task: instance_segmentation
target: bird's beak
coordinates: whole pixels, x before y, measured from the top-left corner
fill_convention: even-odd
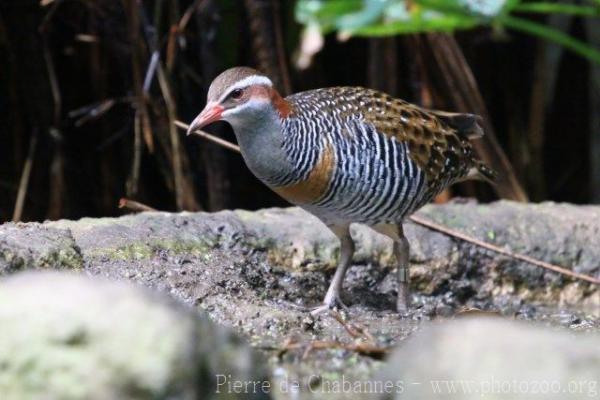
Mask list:
[[[224,110],[223,106],[215,102],[212,102],[207,104],[200,114],[193,120],[188,129],[186,135],[189,135],[194,132],[194,131],[221,119],[221,115]]]

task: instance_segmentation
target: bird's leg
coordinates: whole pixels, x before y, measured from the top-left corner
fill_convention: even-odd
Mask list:
[[[410,289],[409,284],[410,280],[409,271],[409,253],[410,249],[408,241],[404,235],[403,229],[401,224],[398,224],[398,239],[394,241],[394,254],[398,263],[398,291],[396,308],[399,313],[406,313],[410,306]]]
[[[394,241],[393,250],[398,266],[397,274],[398,280],[398,291],[396,307],[399,313],[404,314],[408,311],[410,304],[409,271],[409,244],[404,234],[402,224],[398,223],[399,224],[383,224],[372,226],[376,231],[389,237]]]
[[[349,225],[341,227],[339,226],[329,226],[330,229],[339,237],[341,245],[340,250],[340,259],[333,278],[328,289],[322,305],[314,309],[311,314],[316,315],[322,312],[335,307],[337,305],[346,308],[346,307],[341,301],[341,294],[344,277],[347,269],[351,263],[355,248],[352,238],[349,231]]]

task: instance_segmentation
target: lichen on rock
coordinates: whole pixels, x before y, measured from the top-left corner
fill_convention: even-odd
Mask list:
[[[255,211],[226,211],[215,213],[144,213],[115,218],[81,220],[0,226],[0,250],[9,256],[0,260],[0,274],[38,267],[63,268],[72,264],[89,275],[136,283],[162,293],[209,316],[218,326],[227,326],[270,358],[268,366],[273,382],[304,382],[303,393],[310,393],[310,385],[317,385],[319,380],[349,379],[354,382],[366,380],[386,363],[356,352],[335,348],[311,351],[311,341],[351,343],[356,340],[340,322],[328,315],[310,318],[307,309],[318,304],[324,296],[339,253],[339,242],[318,219],[297,208]],[[420,330],[425,321],[436,320],[440,323],[466,313],[479,312],[579,331],[600,332],[600,292],[597,285],[574,279],[501,255],[407,221],[405,231],[411,245],[411,279],[413,307],[408,317],[399,318],[394,309],[396,290],[395,261],[391,254],[391,241],[361,225],[352,226],[351,232],[357,244],[357,252],[344,282],[343,300],[350,308],[342,314],[369,333],[377,346],[387,347],[400,344]],[[600,207],[567,205],[548,203],[529,205],[503,201],[486,205],[464,202],[425,206],[419,216],[488,242],[593,276],[600,277]],[[218,344],[201,334],[206,349],[217,348]],[[290,342],[304,344],[285,350],[284,345]],[[230,333],[216,333],[217,337],[227,338]],[[334,398],[331,394],[309,398]],[[45,248],[58,256],[48,257]]]
[[[31,223],[27,224],[21,223],[8,223],[0,226],[0,275],[33,268],[40,269],[80,269],[83,265],[83,259],[79,249],[69,230],[50,227],[43,224]]]
[[[217,374],[229,374],[239,379],[265,379],[266,374],[257,355],[228,329],[218,326],[167,298],[131,285],[78,275],[56,272],[36,273],[28,272],[0,281],[0,391],[3,399],[129,399],[214,398]],[[247,360],[246,365],[240,365],[239,359]]]

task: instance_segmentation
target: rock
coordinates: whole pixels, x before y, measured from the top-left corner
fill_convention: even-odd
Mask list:
[[[229,258],[230,263],[247,263],[247,254],[257,254],[271,272],[250,271],[246,278],[258,285],[265,285],[270,292],[283,291],[287,300],[302,301],[295,296],[294,280],[305,280],[301,292],[316,302],[326,287],[329,272],[335,265],[339,250],[338,241],[316,218],[297,208],[261,210],[257,212],[242,211],[192,214],[146,213],[118,218],[90,219],[39,224],[3,225],[0,232],[0,260],[15,259],[8,264],[13,269],[31,266],[52,265],[58,266],[86,264],[110,275],[114,265],[127,278],[135,278],[160,289],[173,290],[160,276],[166,272],[164,264],[143,268],[128,268],[131,264],[160,257],[166,260],[176,254],[181,265],[187,260],[194,264],[200,259]],[[600,291],[592,284],[567,278],[556,273],[503,256],[408,222],[405,231],[411,244],[412,283],[417,293],[429,296],[450,293],[444,302],[473,307],[502,309],[516,301],[576,307],[600,318]],[[546,203],[530,205],[501,201],[490,205],[464,204],[428,205],[420,212],[421,216],[482,240],[593,276],[600,277],[600,207]],[[351,228],[358,247],[353,262],[368,268],[351,268],[346,282],[352,302],[385,309],[394,302],[395,280],[389,273],[394,265],[390,240],[359,224]],[[386,296],[364,296],[378,289]],[[308,274],[307,271],[321,271],[327,274]]]
[[[8,223],[0,226],[0,276],[6,274],[29,268],[44,269],[77,269],[83,267],[83,259],[69,229],[59,229],[36,223],[22,224]]]
[[[600,336],[596,334],[575,334],[565,331],[553,330],[528,323],[511,321],[490,317],[473,317],[459,319],[441,324],[431,324],[401,345],[390,358],[388,363],[372,383],[382,387],[391,382],[389,393],[380,398],[392,399],[429,399],[437,397],[455,400],[489,398],[516,399],[542,398],[547,399],[586,399],[600,397],[598,378],[600,374]]]
[[[230,375],[239,379],[262,379],[260,361],[231,331],[220,327],[163,297],[129,285],[64,273],[30,273],[20,274],[0,282],[0,391],[3,399],[171,399],[220,398],[215,395],[219,375]],[[229,398],[239,398],[229,394]]]
[[[487,205],[465,204],[451,204],[441,207],[428,206],[423,210],[427,217],[437,222],[480,239],[541,260],[560,265],[577,272],[600,278],[600,223],[600,206],[578,206],[548,202],[534,205],[502,201]],[[471,281],[479,283],[468,288],[474,292],[474,297],[499,297],[508,295],[529,302],[557,303],[563,306],[576,306],[600,318],[600,293],[599,286],[566,277],[527,263],[483,251],[477,247],[460,251],[463,256],[467,255],[471,258],[458,261],[459,273],[467,273]],[[485,273],[486,277],[483,281],[476,278],[484,258],[488,258],[490,267]]]
[[[310,351],[310,341],[350,343],[356,340],[339,321],[327,314],[308,321],[306,309],[319,303],[325,294],[339,251],[337,240],[316,218],[297,208],[255,211],[226,211],[215,213],[145,213],[117,218],[86,219],[20,225],[36,233],[51,228],[71,237],[81,256],[84,273],[122,281],[131,281],[169,295],[178,301],[206,312],[217,324],[231,327],[249,343],[266,351],[272,357],[269,367],[275,383],[297,383],[308,392],[319,380],[365,382],[382,362],[355,352],[336,349]],[[592,283],[574,280],[484,249],[409,222],[404,228],[411,244],[411,282],[414,306],[407,318],[399,318],[395,312],[396,280],[390,240],[361,225],[351,227],[357,243],[357,254],[344,282],[343,301],[350,306],[346,314],[350,321],[371,335],[377,346],[394,346],[417,332],[425,321],[452,317],[467,310],[498,314],[506,317],[537,321],[550,326],[562,326],[574,331],[600,331],[600,290]],[[502,201],[486,205],[458,203],[425,206],[417,215],[480,239],[594,276],[600,276],[600,217],[600,207],[576,206],[549,203],[523,204]],[[32,258],[19,268],[36,267]],[[282,349],[285,343],[295,343],[291,348]],[[55,246],[63,247],[60,235]],[[25,251],[28,243],[18,242]],[[320,398],[334,398],[335,393]]]
[[[233,212],[226,211],[212,214],[206,213],[186,213],[176,214],[156,212],[125,216],[118,218],[84,218],[77,221],[63,220],[45,223],[47,227],[70,231],[86,260],[102,261],[125,260],[142,260],[150,258],[160,251],[168,251],[181,254],[204,255],[217,245],[227,242],[234,243],[240,238],[245,238],[244,226]]]

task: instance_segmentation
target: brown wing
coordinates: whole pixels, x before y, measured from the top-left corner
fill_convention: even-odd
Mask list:
[[[477,115],[451,113],[424,109],[378,91],[364,89],[361,101],[364,103],[363,110],[363,117],[365,121],[371,124],[381,133],[407,143],[410,151],[410,156],[425,173],[431,186],[435,187],[446,182],[450,182],[465,178],[473,167],[477,168],[479,164],[473,155],[473,151],[469,139],[482,136],[483,132],[479,124],[480,119]]]

